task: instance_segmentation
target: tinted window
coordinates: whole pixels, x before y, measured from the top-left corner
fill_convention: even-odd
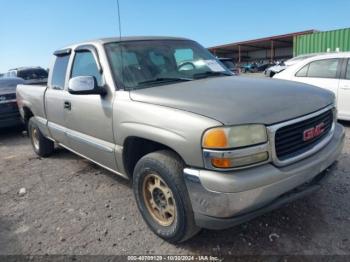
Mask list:
[[[48,77],[48,74],[46,70],[39,68],[35,69],[31,69],[19,70],[17,74],[17,77],[19,77],[25,80],[45,79]]]
[[[82,76],[94,76],[96,79],[98,84],[101,85],[101,75],[98,69],[96,62],[92,53],[88,51],[83,51],[85,52],[80,52],[76,53],[74,60],[71,76],[71,77]]]
[[[69,56],[68,55],[66,56],[61,56],[57,57],[55,62],[52,74],[52,82],[51,84],[52,88],[59,89],[64,89],[65,79],[67,69],[67,65],[69,60]]]
[[[337,59],[324,59],[326,60],[322,60],[311,62],[309,65],[309,67],[307,75],[308,77],[323,78],[336,78],[337,76],[337,71],[339,60]]]
[[[349,58],[347,66],[346,79],[350,79],[350,60]]]

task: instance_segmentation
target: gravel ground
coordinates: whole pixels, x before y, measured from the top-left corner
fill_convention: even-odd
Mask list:
[[[152,234],[143,221],[137,209],[129,182],[112,174],[65,150],[59,148],[52,157],[45,159],[37,157],[32,150],[29,139],[18,130],[2,130],[0,136],[0,254],[28,254],[32,255],[55,254],[92,254],[96,255],[145,254],[168,254],[177,255],[184,254],[241,255],[269,255],[350,254],[350,164],[350,123],[342,123],[347,125],[346,145],[337,165],[332,170],[331,179],[321,190],[312,195],[252,221],[228,230],[220,231],[203,230],[199,235],[185,243],[178,245],[171,245]],[[21,188],[27,189],[24,195],[18,194]]]

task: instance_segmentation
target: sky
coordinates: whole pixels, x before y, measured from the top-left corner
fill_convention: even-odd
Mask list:
[[[349,0],[248,0],[137,0],[119,0],[120,6],[122,35],[126,36],[137,35],[158,35],[187,37],[197,41],[206,47],[210,46],[311,29],[328,30],[350,27],[350,20],[349,16],[350,4]],[[36,66],[49,67],[54,51],[69,44],[91,39],[119,35],[117,9],[117,0],[0,0],[0,72],[5,72],[10,68],[22,66]]]

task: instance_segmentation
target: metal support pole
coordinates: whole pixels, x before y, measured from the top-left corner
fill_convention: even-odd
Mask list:
[[[239,65],[241,62],[241,47],[242,46],[238,45],[238,59]]]
[[[274,42],[275,41],[271,40],[271,55],[270,53],[271,57],[271,61],[269,62],[273,63],[274,59]]]

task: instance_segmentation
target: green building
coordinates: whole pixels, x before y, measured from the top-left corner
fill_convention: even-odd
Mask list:
[[[332,52],[339,52],[350,51],[350,28],[344,28],[346,29],[331,30],[333,31],[316,32],[309,34],[295,36],[293,40],[293,54],[294,56],[311,53]]]

